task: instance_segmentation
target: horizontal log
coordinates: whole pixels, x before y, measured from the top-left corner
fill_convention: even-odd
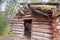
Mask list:
[[[24,31],[24,29],[22,29],[12,28],[12,30],[17,30]]]
[[[16,16],[12,18],[17,19],[23,19],[20,17],[24,17],[20,15],[16,15]],[[17,14],[18,14],[18,13],[17,12]]]
[[[31,28],[37,28],[48,29],[54,29],[52,27],[48,27],[44,26],[46,27],[38,26],[39,27],[36,26]]]
[[[32,22],[34,23],[38,23],[36,24],[43,23],[51,23],[49,22]]]
[[[34,34],[32,35],[36,36],[43,37],[52,39],[54,37],[52,36],[46,36]]]
[[[32,32],[37,32],[48,33],[52,33],[54,32],[50,29],[44,29],[38,28],[34,29],[33,27]]]
[[[54,29],[52,27],[48,27],[44,26],[46,27],[40,26],[35,26],[37,27],[32,27],[33,30],[37,29],[37,30],[41,29],[39,30],[52,30]],[[52,28],[52,29],[51,29],[51,28]]]
[[[23,22],[23,20],[14,20],[11,22]]]
[[[33,32],[32,35],[35,35],[47,37],[53,37],[53,34],[41,33],[37,32]]]
[[[39,17],[35,16],[32,17],[35,19],[32,19],[37,21],[38,20],[46,21],[50,21],[52,20],[48,18],[43,16],[40,17],[39,15]]]
[[[33,22],[51,22],[51,20],[42,20],[38,19],[40,20],[33,20]]]
[[[14,31],[11,32],[18,34],[16,33],[23,34],[24,34],[24,32]]]
[[[26,15],[23,17],[32,17],[32,15]]]
[[[22,21],[14,21],[12,22],[11,20],[10,24],[24,24],[24,22]]]
[[[30,40],[52,40],[54,39],[50,39],[46,38],[48,39],[44,38],[33,38]]]
[[[23,24],[12,24],[15,26],[23,26]]]
[[[22,26],[13,26],[10,28],[25,28]]]
[[[13,26],[18,27],[24,27],[24,25],[12,25],[9,27],[15,27]]]
[[[49,34],[53,34],[53,32],[48,32],[38,31],[34,31],[32,32],[42,33]]]
[[[33,24],[47,24],[45,25],[50,24],[52,23],[47,22],[33,22]]]
[[[22,21],[14,21],[11,23],[25,23]]]
[[[9,27],[11,28],[22,29],[24,29],[24,27]]]
[[[16,21],[12,24],[24,24],[24,22],[20,22]]]
[[[48,38],[40,36],[35,36],[35,34],[32,38],[32,39],[35,38],[33,39],[44,40],[53,40],[50,38]]]
[[[34,19],[32,18],[22,18],[24,19],[28,19],[26,20],[30,19]]]
[[[52,28],[52,26],[48,25],[43,24],[45,25],[41,24],[33,24],[33,26],[32,24],[33,28]]]
[[[22,20],[24,19],[16,19],[18,18],[14,19],[16,18],[12,19],[12,21]]]
[[[12,30],[11,28],[11,32],[14,31],[21,32],[25,32],[22,30]]]
[[[23,17],[23,19],[30,19],[28,18],[32,19],[34,17]]]

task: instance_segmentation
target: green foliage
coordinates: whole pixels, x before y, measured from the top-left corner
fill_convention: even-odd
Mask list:
[[[0,36],[4,35],[5,34],[9,31],[9,29],[6,25],[6,22],[3,21],[7,20],[2,18],[4,17],[0,16]]]
[[[42,0],[30,0],[33,2],[40,2]]]
[[[6,18],[7,16],[9,20],[10,19],[14,17],[20,8],[20,3],[13,1],[15,2],[12,1],[8,3],[6,7],[6,12],[5,10]],[[9,19],[9,17],[10,17],[10,18]]]
[[[9,27],[6,27],[9,25],[7,24],[13,16],[15,16],[15,15],[18,11],[20,9],[20,5],[16,0],[12,0],[10,3],[9,0],[6,1],[8,1],[6,5],[6,10],[4,11],[0,11],[0,36],[1,36],[9,32]],[[2,0],[0,0],[1,3]],[[0,8],[0,10],[1,10],[1,9]]]
[[[54,2],[56,0],[49,0],[49,2]]]
[[[60,2],[60,0],[57,1]]]

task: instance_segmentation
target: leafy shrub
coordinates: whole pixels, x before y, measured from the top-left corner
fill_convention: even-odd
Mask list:
[[[9,31],[9,29],[6,25],[6,21],[5,24],[3,21],[6,20],[6,19],[3,20],[3,18],[4,17],[0,16],[0,36],[1,36],[5,34]]]

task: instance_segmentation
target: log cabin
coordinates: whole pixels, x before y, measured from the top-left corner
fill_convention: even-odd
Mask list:
[[[15,34],[21,38],[22,38],[25,36],[30,39],[27,40],[59,40],[58,37],[60,36],[59,32],[59,28],[60,28],[58,24],[59,24],[59,21],[60,17],[59,19],[60,11],[60,3],[57,3],[53,2],[55,3],[50,2],[48,3],[19,3],[24,6],[19,10],[18,11],[18,12],[15,17],[13,17],[11,24],[10,22],[11,26],[11,32]],[[24,39],[22,39],[22,40],[23,40]]]

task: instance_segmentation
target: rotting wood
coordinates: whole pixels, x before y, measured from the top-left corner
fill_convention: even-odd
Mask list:
[[[49,17],[49,15],[47,15],[47,14],[35,9],[36,8],[31,8],[32,11],[33,9],[33,11],[38,13],[41,14],[42,14]]]

